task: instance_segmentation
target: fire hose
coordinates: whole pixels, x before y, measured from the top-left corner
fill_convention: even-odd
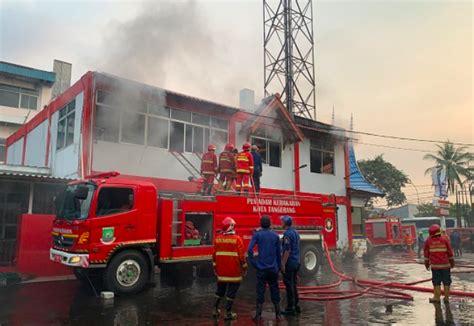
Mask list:
[[[336,270],[331,258],[327,245],[324,242],[324,250],[327,257],[329,266],[331,270],[339,279],[335,282],[330,284],[318,286],[298,286],[300,296],[300,300],[315,301],[325,301],[350,299],[366,295],[374,297],[381,297],[389,299],[409,300],[413,300],[413,296],[404,292],[393,290],[393,288],[404,290],[433,293],[433,289],[424,287],[416,286],[418,284],[428,282],[431,278],[424,279],[408,283],[388,282],[384,282],[376,280],[364,279],[359,279],[345,274]],[[333,290],[333,288],[340,286],[344,282],[351,282],[361,289],[357,290]],[[457,296],[470,297],[474,298],[474,292],[451,290],[449,294]],[[471,272],[470,270],[457,272]],[[281,284],[280,288],[285,288]],[[461,267],[467,267],[466,265]]]

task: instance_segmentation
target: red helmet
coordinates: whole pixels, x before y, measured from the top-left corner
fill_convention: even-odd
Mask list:
[[[248,143],[244,143],[242,147],[242,149],[245,151],[247,151],[251,148],[251,144],[247,142]]]
[[[441,234],[441,230],[439,225],[435,224],[434,224],[430,226],[429,231],[429,235],[432,236],[436,236]]]
[[[208,147],[208,151],[215,151],[216,149],[216,145],[213,144],[209,144]]]
[[[225,150],[232,151],[234,149],[234,145],[231,143],[229,143],[225,145]]]
[[[222,229],[224,232],[228,232],[234,229],[236,222],[235,224],[235,220],[230,217],[226,217],[222,222]]]

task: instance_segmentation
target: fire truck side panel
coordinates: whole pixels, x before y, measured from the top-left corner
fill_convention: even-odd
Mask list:
[[[172,233],[174,232],[173,227],[173,223],[172,219],[173,215],[173,201],[171,200],[160,199],[158,206],[158,256],[160,261],[163,260],[171,259],[172,253]]]

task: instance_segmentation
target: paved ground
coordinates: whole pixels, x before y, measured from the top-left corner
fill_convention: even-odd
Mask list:
[[[213,300],[214,282],[212,278],[199,278],[176,274],[171,280],[156,274],[156,285],[133,297],[117,297],[112,301],[104,301],[95,297],[90,288],[80,286],[75,280],[22,284],[0,289],[0,325],[213,325],[213,320],[209,317]],[[429,293],[410,292],[416,297],[414,301],[405,302],[396,300],[364,297],[350,300],[320,303],[312,302],[302,302],[304,312],[301,316],[285,320],[281,325],[453,325],[474,325],[474,300],[458,297],[452,297],[450,306],[441,305],[437,307],[428,303]],[[423,266],[410,261],[405,253],[379,253],[372,263],[365,263],[358,259],[352,262],[338,265],[344,272],[364,278],[374,278],[387,281],[393,280],[405,282],[422,279],[430,276]],[[254,281],[250,275],[243,284],[234,309],[239,315],[239,321],[227,324],[238,325],[252,325],[251,319],[254,309]],[[453,289],[474,292],[474,273],[453,275]],[[304,284],[324,284],[334,280],[327,266],[323,267],[317,279],[307,280]],[[267,325],[274,325],[272,306],[267,302],[263,316]],[[473,264],[474,254],[466,254],[462,259]],[[423,285],[432,286],[428,283]]]

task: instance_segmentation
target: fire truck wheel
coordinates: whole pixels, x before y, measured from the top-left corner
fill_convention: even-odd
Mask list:
[[[312,276],[316,275],[320,267],[322,255],[321,254],[321,250],[316,246],[312,244],[302,244],[300,256],[301,264],[300,271],[301,275],[305,277]]]
[[[143,289],[148,279],[149,271],[145,257],[140,252],[133,250],[127,250],[119,253],[113,257],[104,274],[104,282],[107,289],[119,295],[123,294],[127,295],[136,293]]]

